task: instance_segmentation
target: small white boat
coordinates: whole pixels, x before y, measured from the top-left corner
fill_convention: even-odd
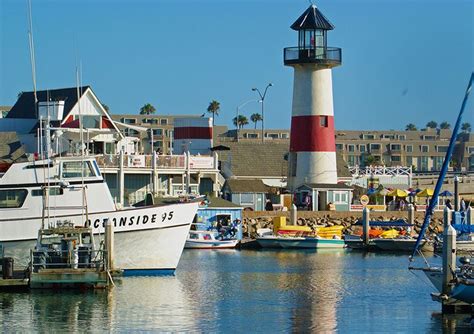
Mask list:
[[[191,230],[186,241],[184,248],[189,249],[222,249],[235,248],[240,241],[237,239],[218,239],[218,233],[215,231],[207,231]]]

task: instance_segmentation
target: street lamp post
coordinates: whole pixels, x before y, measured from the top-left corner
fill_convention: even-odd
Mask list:
[[[251,102],[258,102],[259,100],[252,99],[247,101],[246,101],[240,104],[236,109],[236,140],[238,143],[239,133],[239,121],[238,123],[239,112],[240,108],[241,108]]]
[[[267,91],[269,87],[273,86],[272,82],[271,84],[270,82],[266,87],[264,91],[263,96],[261,93],[258,88],[252,88],[252,91],[256,91],[259,95],[261,100],[262,106],[261,111],[262,109],[262,144],[264,141],[264,102]]]

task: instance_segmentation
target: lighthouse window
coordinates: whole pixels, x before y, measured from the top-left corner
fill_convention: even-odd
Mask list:
[[[18,208],[22,207],[28,193],[29,192],[25,189],[14,189],[10,190],[0,190],[0,208]]]
[[[320,126],[324,127],[328,127],[328,116],[320,116]]]

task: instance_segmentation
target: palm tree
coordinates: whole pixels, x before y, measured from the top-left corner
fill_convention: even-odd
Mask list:
[[[437,122],[433,121],[429,121],[426,125],[427,129],[428,128],[436,129],[438,125]]]
[[[255,113],[250,116],[250,120],[254,123],[255,127],[256,130],[257,124],[258,121],[262,121],[262,117],[259,113]]]
[[[107,105],[103,103],[102,104],[103,109],[104,108],[106,112],[109,112],[110,109],[109,109],[108,105]]]
[[[238,118],[236,117],[233,118],[233,123],[236,127],[238,123],[238,128],[240,129],[242,128],[249,123],[247,117],[243,115],[239,115]]]
[[[215,122],[215,118],[216,114],[218,117],[220,109],[220,104],[218,101],[214,100],[212,100],[209,104],[208,109],[207,107],[207,112],[212,113],[213,117],[213,121],[212,125],[214,126]]]
[[[470,133],[471,131],[471,124],[467,122],[463,123],[461,126],[461,130],[466,133]]]
[[[149,103],[146,103],[140,110],[140,114],[143,115],[147,115],[154,114],[156,110],[156,108],[154,106]]]
[[[448,122],[444,121],[445,122],[440,123],[440,129],[450,129],[450,124]]]
[[[416,131],[417,129],[416,125],[412,124],[414,123],[410,123],[406,125],[405,131]]]

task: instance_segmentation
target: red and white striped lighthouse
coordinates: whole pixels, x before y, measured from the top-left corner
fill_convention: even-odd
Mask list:
[[[298,47],[284,48],[284,65],[294,67],[294,77],[289,166],[288,188],[293,190],[303,184],[337,184],[336,154],[334,124],[333,96],[332,91],[332,68],[341,64],[341,48],[327,47],[327,31],[335,28],[318,9],[315,5],[311,5],[292,25],[292,29],[298,31]]]

